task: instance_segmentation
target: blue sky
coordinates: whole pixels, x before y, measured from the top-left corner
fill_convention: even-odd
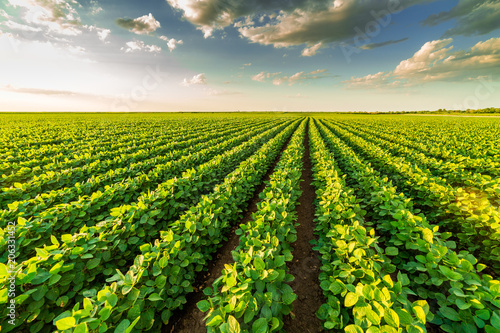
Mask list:
[[[0,111],[252,111],[366,111],[460,109],[500,106],[500,0],[479,1],[467,0],[376,0],[151,0],[143,1],[121,0],[4,0],[0,5]]]

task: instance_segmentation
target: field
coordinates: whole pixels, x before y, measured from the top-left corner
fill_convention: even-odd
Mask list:
[[[288,113],[264,114],[227,113],[213,114],[1,114],[0,123],[0,320],[1,332],[260,332],[479,332],[500,332],[500,191],[500,119],[393,115],[302,114]]]

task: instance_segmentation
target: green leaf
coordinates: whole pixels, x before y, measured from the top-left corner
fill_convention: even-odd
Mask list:
[[[462,275],[458,273],[453,271],[449,268],[447,266],[439,265],[439,270],[448,278],[453,281],[458,281],[463,279],[463,277]]]
[[[209,310],[210,308],[210,303],[206,300],[202,300],[197,303],[197,306],[200,311],[205,312]]]
[[[207,324],[207,326],[211,327],[216,326],[222,323],[223,322],[223,318],[219,315],[217,315],[213,318]]]
[[[354,306],[357,302],[359,297],[357,294],[350,292],[346,295],[344,305],[345,303],[345,307],[350,307]]]
[[[384,311],[384,319],[386,323],[393,327],[399,327],[399,317],[397,313],[393,310],[389,308],[386,308]]]
[[[52,235],[51,236],[51,242],[54,246],[55,245],[59,246],[60,244],[56,237]]]
[[[335,295],[341,293],[343,289],[341,285],[338,282],[334,282],[330,284],[328,289]]]
[[[99,258],[95,258],[93,259],[88,262],[87,263],[86,268],[90,270],[96,267],[100,264],[101,259]]]
[[[399,252],[398,248],[394,247],[387,247],[385,251],[387,255],[392,256],[396,256],[400,253]]]
[[[166,276],[162,275],[160,275],[155,279],[155,283],[158,288],[161,289],[165,286],[167,280]]]
[[[443,306],[445,307],[441,307],[439,311],[444,317],[453,321],[461,321],[461,319],[457,311],[449,307]]]
[[[61,319],[56,322],[56,325],[58,329],[63,331],[66,330],[70,329],[74,327],[76,323],[76,321],[74,317],[68,317]]]
[[[230,315],[227,322],[228,324],[228,333],[240,333],[240,325],[236,318],[231,315]]]
[[[4,277],[8,275],[8,270],[6,265],[2,263],[0,263],[0,277]]]
[[[86,323],[82,323],[78,325],[73,332],[74,333],[88,333],[89,331]]]
[[[344,331],[347,333],[364,333],[363,329],[360,326],[356,325],[350,325],[346,327],[345,327]]]
[[[500,316],[495,312],[493,312],[491,318],[490,322],[492,326],[498,330],[500,330]]]
[[[374,311],[370,309],[367,309],[366,312],[366,316],[367,318],[371,323],[375,325],[379,325],[381,320],[379,315]]]
[[[252,326],[252,329],[253,333],[266,333],[268,329],[267,320],[264,318],[260,318],[254,322]]]
[[[413,311],[418,319],[420,319],[418,320],[424,324],[426,323],[426,317],[425,312],[423,308],[419,306],[413,306]]]
[[[159,295],[160,294],[154,293],[150,295],[148,299],[149,300],[154,302],[155,301],[160,301],[164,299]]]
[[[255,268],[260,271],[265,270],[265,263],[260,257],[256,257],[253,263]]]
[[[125,333],[128,328],[130,325],[130,321],[127,319],[125,319],[120,322],[120,323],[116,328],[114,332],[115,333]]]
[[[0,304],[4,304],[8,302],[8,288],[3,288],[5,289],[0,290]]]

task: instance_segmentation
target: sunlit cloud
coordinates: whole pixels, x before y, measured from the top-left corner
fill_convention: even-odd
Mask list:
[[[167,42],[167,46],[170,52],[177,48],[178,45],[182,45],[183,43],[183,41],[181,40],[177,40],[173,38],[169,38],[166,36],[160,36],[159,38],[162,40]]]
[[[353,78],[343,82],[350,88],[376,88],[399,87],[441,81],[467,81],[486,74],[494,76],[500,76],[500,38],[493,38],[483,42],[479,42],[467,51],[453,51],[454,47],[451,44],[454,39],[447,39],[431,41],[424,44],[411,58],[401,61],[397,67],[392,71],[388,72],[381,72],[358,78]]]
[[[302,82],[330,77],[327,73],[327,69],[322,69],[320,70],[316,70],[308,73],[304,72],[299,72],[289,76],[284,75],[280,72],[274,73],[270,73],[262,72],[255,75],[250,78],[255,81],[261,82],[265,82],[269,79],[272,79],[272,83],[277,86],[279,86],[286,83],[290,86]]]
[[[237,28],[241,35],[254,43],[265,45],[272,45],[277,48],[301,45],[306,45],[302,52],[302,56],[315,56],[318,50],[333,42],[347,41],[355,37],[358,30],[363,30],[376,28],[381,29],[389,24],[395,14],[414,5],[429,2],[429,0],[410,0],[403,2],[388,0],[375,1],[353,0],[333,1],[321,0],[317,1],[307,0],[284,0],[272,1],[256,0],[252,1],[230,0],[222,2],[214,1],[182,0],[167,0],[171,6],[182,11],[185,18],[203,31],[206,37],[211,35],[214,30],[219,29],[232,25]]]
[[[81,20],[74,6],[79,4],[75,0],[63,1],[29,0],[7,0],[12,7],[23,9],[21,16],[25,23],[33,27],[45,27],[52,33],[70,36],[75,36],[81,34],[80,25],[81,27]]]
[[[116,20],[116,24],[121,27],[130,31],[136,34],[144,35],[145,34],[149,34],[155,31],[161,27],[160,22],[155,19],[150,12],[149,15],[145,15],[135,19],[125,18],[120,18]]]
[[[194,85],[205,85],[207,84],[207,80],[205,74],[203,73],[201,73],[194,76],[190,79],[185,78],[181,84],[182,85],[186,87],[188,87]]]
[[[126,42],[126,46],[120,49],[126,53],[137,52],[141,52],[158,53],[162,51],[162,48],[156,45],[150,45],[146,44],[142,41],[137,40]]]

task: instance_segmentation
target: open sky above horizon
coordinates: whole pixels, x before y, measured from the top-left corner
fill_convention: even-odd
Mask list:
[[[342,111],[381,111],[485,108],[500,107],[500,0],[376,0],[144,0],[4,0],[0,5],[0,111]]]

